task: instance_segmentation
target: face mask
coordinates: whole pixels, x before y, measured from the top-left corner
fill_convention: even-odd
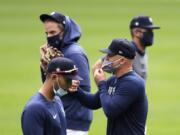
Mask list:
[[[105,59],[104,60],[102,66],[103,71],[107,72],[108,73],[113,73],[117,70],[116,69],[120,67],[120,64],[117,65],[113,67],[113,63],[119,60],[119,59],[116,60],[112,62]]]
[[[60,33],[57,34],[57,35],[49,37],[47,37],[47,41],[49,45],[55,48],[60,48],[60,47],[62,43],[62,39],[60,39]]]
[[[154,35],[153,32],[145,32],[144,31],[143,36],[141,40],[144,46],[151,46],[153,43],[153,39]]]
[[[53,84],[53,88],[54,94],[60,97],[64,96],[64,95],[68,94],[68,92],[62,88],[60,86],[58,81],[57,79],[57,83],[59,88],[56,90]]]
[[[58,96],[61,97],[65,96],[68,92],[63,89],[62,89],[60,86],[58,90],[57,90],[54,89],[55,96],[56,95]]]

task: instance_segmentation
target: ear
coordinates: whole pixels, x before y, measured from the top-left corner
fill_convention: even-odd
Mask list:
[[[122,66],[126,61],[126,59],[122,57],[119,62]]]
[[[142,36],[142,32],[138,32],[140,31],[137,29],[133,29],[132,32],[134,37],[141,38]]]
[[[58,76],[55,74],[51,74],[51,78],[52,80],[56,80]]]
[[[63,30],[60,34],[60,37],[63,37],[64,33],[64,32]]]

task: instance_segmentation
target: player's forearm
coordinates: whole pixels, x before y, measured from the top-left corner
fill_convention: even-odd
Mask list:
[[[89,93],[91,92],[87,92],[81,89],[80,89],[76,92],[76,96],[77,98],[83,106],[87,107],[87,108],[95,110],[95,109],[99,109],[101,106],[99,95],[99,92],[98,92],[94,94]]]

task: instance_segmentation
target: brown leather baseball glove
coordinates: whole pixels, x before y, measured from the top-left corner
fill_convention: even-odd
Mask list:
[[[41,54],[40,58],[41,56],[40,61],[40,65],[43,70],[46,71],[49,63],[51,59],[58,57],[64,57],[63,53],[56,48],[54,48],[51,46],[44,45],[40,47],[40,56]]]

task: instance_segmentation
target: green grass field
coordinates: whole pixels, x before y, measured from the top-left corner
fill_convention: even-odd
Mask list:
[[[42,24],[38,18],[41,13],[49,13],[53,11],[60,11],[75,19],[81,26],[82,30],[82,37],[80,42],[87,52],[91,66],[102,54],[98,52],[98,49],[108,46],[112,39],[118,37],[125,37],[130,39],[130,36],[128,26],[132,17],[138,15],[149,15],[153,17],[154,22],[162,27],[162,29],[155,31],[155,45],[151,48],[148,49],[149,61],[149,74],[147,84],[147,91],[149,99],[148,130],[148,135],[180,135],[180,109],[179,105],[180,101],[180,48],[180,0],[91,0],[87,1],[83,0],[33,0],[29,1],[21,0],[0,0],[0,135],[17,135],[22,134],[21,131],[20,118],[22,110],[29,97],[37,91],[41,85],[39,66],[39,48],[45,41],[45,36]],[[101,109],[94,112],[94,118],[89,135],[105,135],[106,129],[106,119]],[[92,79],[92,91],[95,92],[96,88]]]

